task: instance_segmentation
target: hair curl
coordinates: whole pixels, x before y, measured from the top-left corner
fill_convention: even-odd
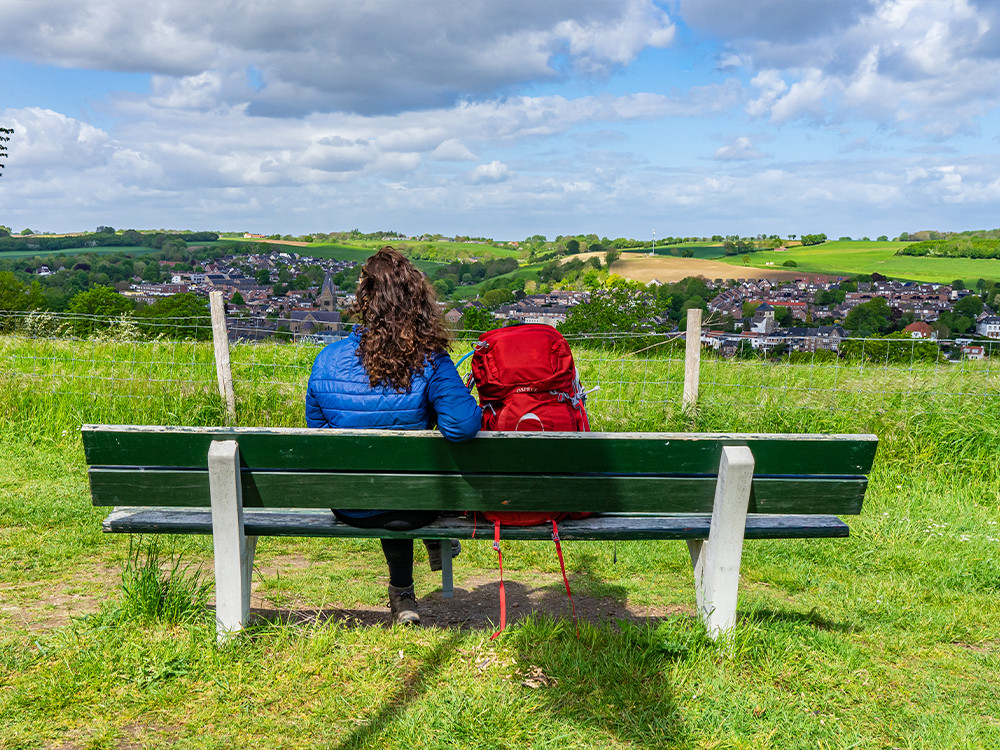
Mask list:
[[[350,310],[362,324],[358,354],[372,387],[385,386],[402,393],[410,388],[412,375],[423,372],[429,354],[447,351],[448,335],[437,303],[434,290],[424,275],[406,258],[390,246],[384,246],[364,264],[357,288],[355,303]]]

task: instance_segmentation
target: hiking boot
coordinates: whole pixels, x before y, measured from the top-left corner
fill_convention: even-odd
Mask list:
[[[420,625],[420,617],[416,605],[413,585],[405,588],[399,588],[388,585],[389,604],[392,624],[409,625]]]
[[[424,543],[427,550],[429,564],[431,571],[440,571],[442,568],[442,549],[443,541],[437,540],[425,540]],[[450,539],[451,555],[453,559],[460,554],[462,549],[459,539]]]

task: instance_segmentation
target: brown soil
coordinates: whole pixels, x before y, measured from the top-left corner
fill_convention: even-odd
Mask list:
[[[444,599],[440,588],[419,596],[418,604],[422,625],[467,630],[494,629],[500,617],[499,582],[496,577],[484,576],[465,579],[465,588],[455,587],[453,599]],[[505,580],[505,589],[508,624],[513,624],[535,612],[557,618],[572,616],[572,608],[559,575],[531,573],[530,580]],[[336,620],[350,626],[389,626],[389,612],[386,604],[376,606],[356,605],[352,607],[328,606],[319,609],[303,608],[271,608],[265,599],[254,596],[252,600],[252,616],[262,620],[304,624]],[[595,624],[624,622],[639,623],[655,623],[667,617],[681,615],[694,617],[693,606],[672,605],[663,607],[635,606],[612,596],[588,596],[576,591],[573,598],[578,618]]]
[[[51,584],[34,599],[26,590],[15,597],[10,596],[18,586],[0,586],[0,621],[31,632],[45,631],[66,625],[72,618],[96,612],[103,601],[118,594],[121,575],[115,566],[100,566]],[[418,604],[423,625],[466,630],[493,629],[499,620],[499,580],[495,574],[465,577],[462,587],[455,587],[453,599],[444,599],[439,585],[430,591],[418,591]],[[291,606],[279,607],[258,593],[256,586],[252,598],[252,616],[261,620],[304,624],[336,620],[351,626],[386,626],[390,623],[387,602],[375,605],[331,603],[297,600]],[[557,618],[572,616],[572,609],[559,575],[518,570],[505,584],[508,623],[515,623],[534,612]],[[694,606],[676,605],[655,607],[630,604],[622,595],[589,596],[576,589],[573,598],[578,618],[595,624],[620,622],[653,623],[670,616],[694,616]],[[289,572],[313,565],[306,558],[295,555],[284,555],[268,564],[257,567],[255,575],[271,576],[278,570]],[[13,598],[21,600],[17,605],[10,602]],[[211,561],[205,566],[210,575]]]
[[[702,276],[708,279],[788,279],[799,278],[804,274],[793,271],[736,266],[716,261],[692,258],[665,257],[661,256],[652,257],[641,253],[623,253],[619,260],[612,265],[611,271],[625,278],[646,283],[654,279],[664,283],[672,283],[690,276]]]
[[[29,631],[44,631],[63,626],[72,618],[94,613],[120,583],[120,572],[116,567],[101,566],[73,575],[66,579],[47,583],[44,591],[27,604],[13,604],[9,601],[15,598],[23,600],[30,596],[25,585],[0,585],[0,621],[7,619],[13,624]]]

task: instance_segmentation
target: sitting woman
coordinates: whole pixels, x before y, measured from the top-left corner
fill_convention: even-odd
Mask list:
[[[351,335],[324,348],[313,363],[306,396],[306,414],[308,427],[363,429],[430,429],[435,423],[445,438],[456,442],[473,438],[481,425],[480,407],[464,385],[447,351],[448,338],[433,290],[424,275],[392,247],[385,246],[367,260],[361,272],[352,312],[360,322]],[[389,599],[393,623],[419,624],[413,585],[413,542],[409,539],[384,539],[380,541],[389,569]],[[372,511],[334,509],[337,518],[355,527],[412,530],[433,522],[440,513],[426,510]],[[441,543],[426,541],[432,569],[440,569]]]

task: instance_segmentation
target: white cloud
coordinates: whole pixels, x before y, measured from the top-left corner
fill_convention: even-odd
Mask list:
[[[850,0],[834,3],[823,0],[764,0],[752,4],[736,0],[682,0],[679,11],[686,23],[727,38],[727,65],[737,62],[756,73],[752,83],[760,90],[747,107],[748,114],[781,123],[801,118],[822,122],[864,118],[917,135],[940,138],[975,129],[978,118],[1000,105],[1000,6],[972,0]]]
[[[565,66],[585,74],[608,74],[633,61],[644,48],[670,45],[675,25],[652,0],[548,0],[542,3],[529,0],[412,3],[405,0],[330,3],[322,0],[264,0],[260,2],[183,0],[87,0],[37,0],[0,4],[0,27],[18,31],[5,37],[4,54],[51,65],[158,74],[154,95],[160,106],[200,107],[248,102],[253,114],[300,115],[313,111],[399,112],[409,108],[449,105],[464,97],[488,97],[518,83],[557,79]]]
[[[470,176],[473,183],[495,183],[505,181],[511,177],[511,173],[509,167],[505,164],[497,160],[495,160],[487,164],[481,164],[473,169]]]
[[[764,158],[768,155],[755,147],[752,141],[749,137],[742,136],[737,138],[731,143],[716,150],[713,158],[724,161],[746,161]]]
[[[113,152],[108,133],[97,128],[48,109],[31,107],[19,110],[9,109],[3,111],[2,121],[13,130],[12,141],[8,146],[10,153],[7,162],[10,167],[35,171],[53,169],[78,169],[99,166],[107,163]]]
[[[451,138],[442,142],[431,152],[431,156],[440,161],[452,161],[456,162],[465,161],[475,161],[476,157],[465,144],[456,138]]]

